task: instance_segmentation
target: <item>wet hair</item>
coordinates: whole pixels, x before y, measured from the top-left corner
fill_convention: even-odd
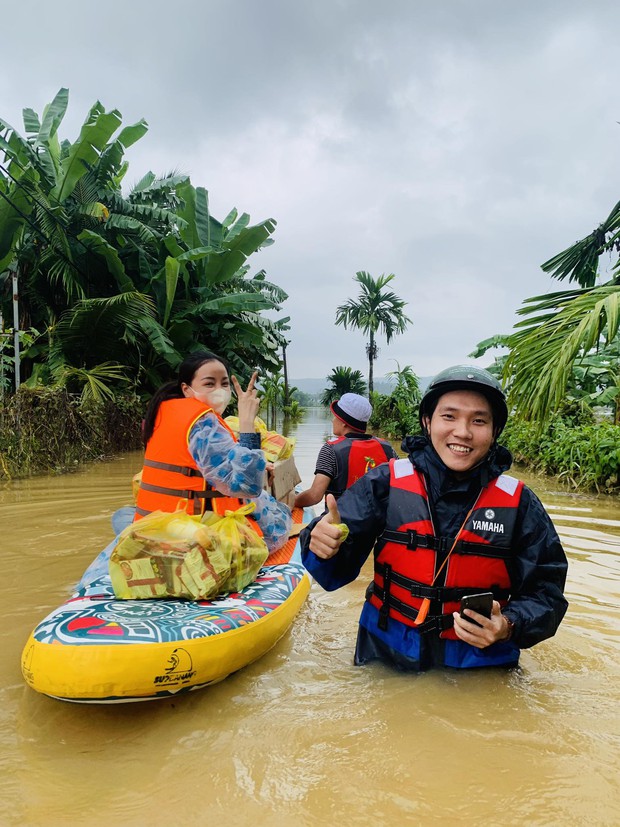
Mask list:
[[[145,448],[153,433],[156,420],[161,403],[167,400],[177,398],[184,398],[182,387],[183,383],[190,386],[197,372],[203,364],[212,361],[220,362],[229,373],[229,365],[225,359],[215,354],[205,350],[191,352],[181,363],[178,369],[177,378],[161,386],[154,394],[147,408],[143,425],[143,443]]]

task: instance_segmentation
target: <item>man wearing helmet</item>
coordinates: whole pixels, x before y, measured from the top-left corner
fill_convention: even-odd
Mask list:
[[[423,670],[435,665],[463,668],[495,665],[516,666],[521,648],[528,648],[555,634],[568,606],[563,594],[567,568],[566,558],[553,524],[535,494],[522,483],[504,473],[511,465],[511,454],[496,442],[508,417],[505,395],[496,379],[484,369],[457,365],[438,374],[430,383],[419,407],[423,436],[406,437],[402,445],[408,456],[373,469],[345,492],[338,502],[327,496],[328,513],[314,521],[302,535],[303,560],[307,568],[324,588],[332,590],[354,580],[374,547],[375,570],[361,615],[355,657],[357,665],[380,658],[403,669]],[[459,611],[462,596],[481,592],[493,593],[493,606],[490,618],[466,609],[464,618]]]

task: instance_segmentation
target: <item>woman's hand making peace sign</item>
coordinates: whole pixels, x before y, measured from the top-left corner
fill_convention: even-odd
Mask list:
[[[255,418],[258,414],[260,402],[255,384],[258,374],[256,370],[252,375],[245,392],[241,387],[237,379],[234,375],[230,379],[238,401],[239,430],[243,433],[251,433],[256,431],[254,423]]]

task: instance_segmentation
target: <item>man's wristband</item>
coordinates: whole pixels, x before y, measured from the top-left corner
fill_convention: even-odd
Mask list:
[[[513,632],[514,626],[514,622],[509,618],[505,615],[501,615],[503,616],[507,623],[507,628],[505,636],[501,639],[504,641],[507,641],[511,639]]]

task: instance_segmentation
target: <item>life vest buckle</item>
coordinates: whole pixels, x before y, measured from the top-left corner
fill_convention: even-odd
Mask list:
[[[436,550],[439,555],[446,555],[449,551],[452,546],[454,541],[447,537],[437,537],[436,540]]]

